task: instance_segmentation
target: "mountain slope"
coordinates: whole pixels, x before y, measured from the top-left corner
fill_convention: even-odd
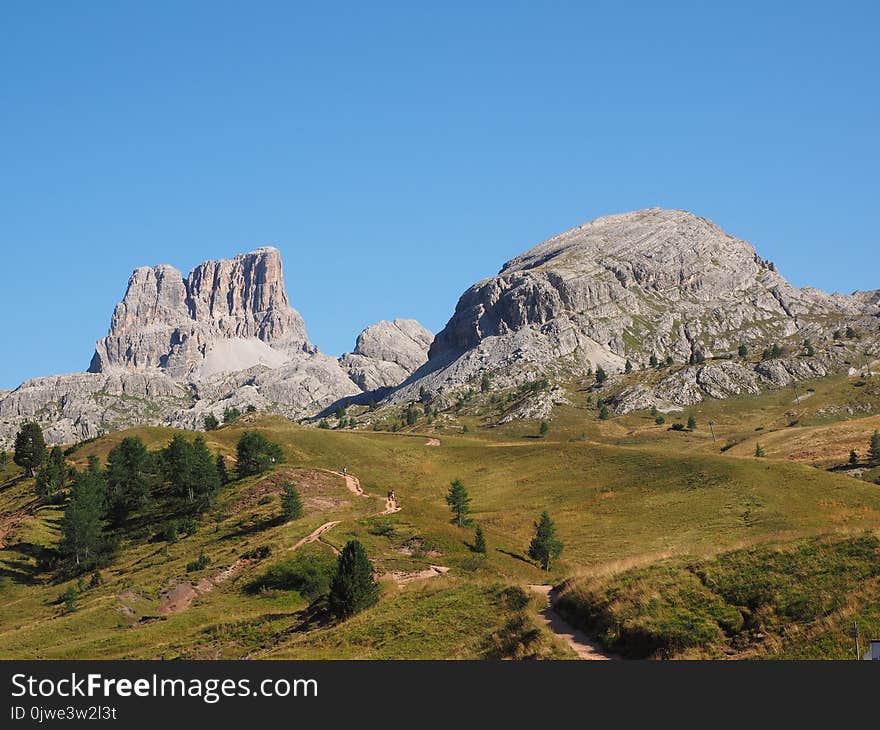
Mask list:
[[[528,377],[529,370],[584,374],[599,366],[610,372],[622,371],[628,359],[636,369],[647,366],[651,356],[681,362],[730,354],[742,343],[754,349],[795,338],[830,341],[830,325],[857,322],[876,333],[878,307],[871,294],[856,296],[830,295],[813,288],[798,289],[785,280],[772,263],[760,258],[751,244],[729,235],[709,221],[684,211],[652,209],[600,218],[556,236],[507,262],[497,276],[476,283],[461,296],[453,316],[431,345],[428,362],[394,397],[397,401],[409,399],[422,388],[433,394],[469,381],[483,371],[497,371],[502,378]],[[821,353],[808,376],[822,375],[836,365],[833,354]],[[727,372],[704,380],[756,380],[741,373]],[[725,388],[714,389],[723,396]]]

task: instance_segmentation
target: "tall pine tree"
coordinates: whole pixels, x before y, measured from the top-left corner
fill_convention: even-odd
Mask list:
[[[67,484],[68,470],[62,449],[58,446],[54,446],[51,450],[47,459],[36,475],[35,491],[38,496],[47,501],[52,501],[63,491]]]
[[[286,482],[283,486],[281,497],[282,514],[285,521],[289,521],[300,517],[302,513],[302,502],[299,494],[294,485]]]
[[[162,452],[162,470],[166,481],[170,484],[172,493],[176,496],[188,502],[194,501],[193,467],[192,449],[188,441],[182,435],[176,434]]]
[[[122,524],[132,512],[142,508],[148,504],[155,479],[154,462],[142,440],[137,437],[126,437],[108,453],[106,470],[107,492],[107,508],[110,519],[117,525]]]
[[[221,486],[227,485],[230,481],[230,477],[226,465],[225,457],[219,451],[216,456],[216,467]]]
[[[561,554],[563,547],[563,543],[557,539],[555,526],[548,513],[544,510],[539,521],[535,523],[536,533],[529,546],[529,556],[540,564],[545,571],[550,569],[551,561]]]
[[[46,445],[41,427],[35,422],[25,422],[16,435],[14,449],[14,462],[25,469],[28,477],[34,477],[36,471],[43,463],[46,453]]]
[[[70,499],[61,521],[62,539],[59,548],[60,552],[80,569],[87,569],[96,557],[101,543],[103,524],[102,519],[106,494],[106,483],[96,456],[90,456],[88,468],[75,476]]]
[[[240,438],[237,445],[237,469],[239,478],[256,475],[264,472],[271,468],[272,464],[282,461],[283,457],[281,447],[274,443],[270,442],[260,432],[245,432]]]
[[[344,547],[338,559],[336,574],[331,583],[328,604],[330,612],[338,618],[347,618],[373,605],[378,601],[379,587],[373,577],[373,567],[362,544],[356,540],[351,540]]]
[[[451,483],[449,492],[446,497],[446,501],[455,516],[455,519],[459,527],[463,527],[466,517],[470,512],[470,498],[466,489],[461,480],[457,479]]]
[[[880,464],[880,431],[875,430],[871,437],[869,445],[869,459],[871,463]]]
[[[207,509],[212,505],[221,486],[219,473],[217,469],[216,460],[208,448],[202,436],[197,436],[192,443],[192,473],[193,505],[196,510],[201,512]]]

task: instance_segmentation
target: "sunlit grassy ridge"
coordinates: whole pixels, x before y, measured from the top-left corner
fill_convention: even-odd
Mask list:
[[[600,421],[583,385],[568,388],[573,405],[556,408],[547,434],[540,439],[535,420],[486,428],[494,403],[477,399],[457,416],[427,424],[424,419],[399,433],[305,428],[280,418],[259,418],[204,434],[209,448],[233,457],[240,433],[255,428],[283,446],[287,461],[269,474],[230,483],[194,534],[171,543],[161,538],[162,527],[173,515],[163,499],[132,521],[112,562],[102,570],[103,584],[81,592],[76,612],[64,613],[57,597],[73,582],[55,582],[53,573],[39,567],[41,548],[58,544],[61,507],[36,504],[32,484],[10,465],[0,475],[0,530],[6,533],[0,557],[0,657],[87,657],[406,657],[571,656],[570,651],[531,619],[538,602],[520,591],[528,583],[599,580],[668,560],[712,561],[724,552],[820,536],[843,539],[880,529],[880,486],[823,468],[845,460],[850,443],[866,443],[877,417],[860,417],[854,405],[873,397],[874,383],[856,387],[851,379],[829,378],[801,388],[811,394],[798,406],[791,391],[699,405],[658,425],[648,413]],[[253,590],[267,572],[291,559],[290,547],[328,520],[340,522],[307,550],[332,562],[332,551],[353,537],[362,541],[383,582],[380,604],[340,625],[319,621],[309,599],[284,586]],[[547,575],[525,557],[535,521],[545,508],[552,515],[566,549]],[[490,549],[485,557],[470,552],[473,528],[456,528],[444,499],[451,479],[463,480],[472,497],[473,523],[482,525]],[[166,445],[174,430],[142,427],[79,446],[68,458],[81,468],[92,453],[103,459],[125,435],[139,435],[152,450]],[[204,587],[232,565],[234,574],[196,595],[186,610],[163,613],[163,596],[178,582]],[[280,522],[279,490],[284,481],[296,483],[304,498],[304,517],[285,524]],[[847,639],[805,624],[799,630],[814,638],[817,655],[839,656]],[[398,584],[395,576],[416,574],[433,563],[450,568],[448,574]],[[354,496],[336,473],[344,467],[358,476],[370,498]],[[716,655],[742,649],[712,638],[693,651]],[[845,585],[870,605],[874,578]],[[391,488],[401,501],[402,512],[377,517]],[[797,458],[804,441],[828,454],[819,460]],[[774,647],[784,655],[799,651],[784,630]],[[669,431],[670,424],[694,414],[696,431]],[[188,573],[185,566],[203,553],[211,560],[207,568]],[[768,454],[763,460],[752,457],[758,438]],[[244,559],[267,546],[271,555]],[[426,446],[429,437],[440,437],[440,447]],[[716,440],[709,434],[708,420],[715,421]]]

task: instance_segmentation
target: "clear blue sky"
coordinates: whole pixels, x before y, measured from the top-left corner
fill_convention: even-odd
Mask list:
[[[28,377],[85,369],[135,266],[169,262],[185,272],[197,263],[272,243],[282,250],[289,293],[317,346],[333,355],[352,348],[359,329],[382,318],[415,317],[435,331],[443,326],[461,292],[475,280],[494,274],[505,260],[551,235],[600,215],[654,206],[690,209],[755,244],[793,283],[843,291],[880,287],[877,238],[880,158],[880,13],[876,2],[751,2],[721,3],[527,2],[520,3],[6,2],[0,6],[0,306],[5,342],[0,360],[0,387],[12,388]]]

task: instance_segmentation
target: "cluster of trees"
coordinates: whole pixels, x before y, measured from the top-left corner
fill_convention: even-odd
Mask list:
[[[222,453],[212,454],[200,434],[191,441],[178,434],[162,450],[150,452],[139,437],[125,437],[109,452],[104,468],[96,456],[89,456],[87,468],[78,472],[66,462],[63,451],[57,445],[47,452],[42,430],[36,422],[24,423],[16,436],[14,459],[31,476],[35,476],[35,492],[44,501],[67,501],[61,523],[62,538],[59,548],[60,555],[72,565],[85,569],[98,562],[99,556],[109,551],[114,541],[112,531],[124,525],[133,514],[144,511],[152,502],[160,486],[166,485],[179,510],[191,516],[203,512],[212,505],[218,492],[230,479]],[[245,432],[240,438],[237,447],[239,478],[262,473],[284,457],[281,448],[257,432]],[[287,495],[286,513],[297,517],[301,506],[294,505],[299,498],[291,486],[292,494]]]
[[[236,423],[243,413],[237,407],[231,406],[225,408],[221,418],[224,425],[230,425]],[[206,431],[212,431],[218,429],[222,422],[213,413],[209,413],[204,416],[203,421],[204,427]],[[247,406],[246,411],[248,414],[256,412],[256,407],[252,404]]]
[[[774,343],[771,348],[766,348],[762,353],[762,360],[766,360],[775,359],[780,357],[784,354],[784,350],[778,343]]]
[[[649,358],[649,367],[658,369],[667,366],[671,366],[674,362],[674,361],[671,355],[667,355],[664,361],[660,361],[656,355],[652,353]]]
[[[563,543],[558,539],[555,524],[545,510],[538,521],[534,523],[535,533],[529,545],[528,554],[534,560],[545,570],[549,570],[552,561],[559,557],[563,549]],[[471,511],[471,499],[465,486],[460,479],[455,479],[450,485],[446,500],[453,514],[453,521],[460,527],[464,527],[470,524],[468,517]],[[475,532],[474,541],[471,548],[474,552],[486,554],[487,548],[486,541],[482,528],[478,525]]]

